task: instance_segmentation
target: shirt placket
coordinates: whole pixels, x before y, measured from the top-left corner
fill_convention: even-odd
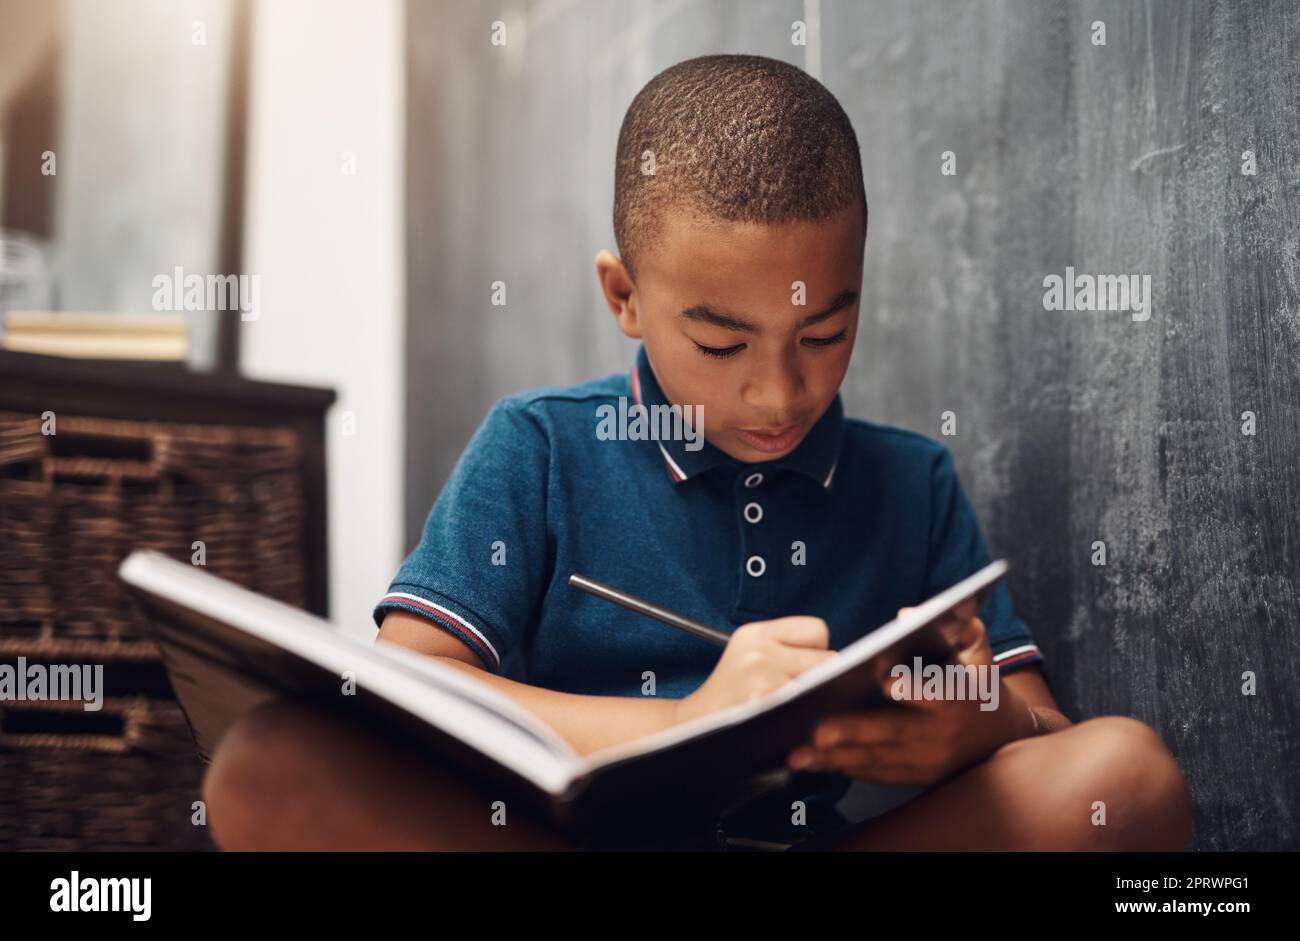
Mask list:
[[[733,504],[740,535],[740,553],[735,563],[738,569],[738,587],[734,615],[740,619],[765,618],[774,608],[778,586],[777,570],[782,558],[776,537],[775,499],[776,495],[772,471],[768,469],[744,469],[736,476],[733,487]]]

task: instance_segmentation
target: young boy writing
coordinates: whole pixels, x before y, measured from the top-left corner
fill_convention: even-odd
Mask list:
[[[824,87],[795,67],[763,57],[727,55],[688,60],[653,78],[630,105],[618,141],[614,217],[619,256],[602,250],[595,262],[603,294],[623,333],[642,342],[630,371],[575,386],[522,393],[498,402],[470,443],[428,517],[422,537],[374,612],[381,639],[419,651],[491,684],[542,718],[584,754],[771,692],[874,627],[979,569],[990,556],[946,448],[912,432],[844,417],[839,392],[856,339],[868,216],[857,141],[847,115]],[[1191,806],[1183,776],[1155,731],[1133,719],[1107,716],[1075,725],[1061,714],[1041,673],[1042,656],[1002,585],[978,613],[969,605],[957,618],[961,663],[1000,669],[998,707],[986,712],[974,700],[918,701],[829,717],[788,757],[792,786],[742,812],[746,826],[815,849],[1185,849]],[[494,827],[491,801],[428,756],[363,733],[345,719],[285,701],[253,711],[223,740],[204,784],[214,835],[226,848],[563,848],[567,842],[536,820],[519,814]],[[733,632],[724,650],[576,591],[565,583],[575,571]],[[832,809],[852,779],[910,790],[911,799],[864,823],[850,825]],[[703,423],[614,429],[607,418],[638,414],[637,404],[660,416],[670,404]],[[710,837],[694,822],[680,834],[645,835],[639,846],[705,846]]]

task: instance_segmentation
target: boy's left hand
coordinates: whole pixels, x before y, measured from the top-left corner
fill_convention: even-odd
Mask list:
[[[798,771],[839,773],[859,780],[901,787],[927,787],[981,760],[1002,745],[1022,735],[1028,707],[1020,697],[998,680],[998,708],[984,712],[977,698],[921,700],[906,699],[894,704],[891,690],[899,680],[890,675],[881,686],[891,704],[870,709],[828,716],[815,727],[811,741],[787,755],[788,766]],[[942,630],[954,649],[953,661],[959,664],[992,667],[994,662],[984,623],[976,616],[979,607],[970,599],[945,619]],[[811,763],[799,764],[801,758],[809,758]]]

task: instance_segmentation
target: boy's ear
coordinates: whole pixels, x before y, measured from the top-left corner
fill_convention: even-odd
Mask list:
[[[622,261],[607,249],[602,249],[595,258],[597,275],[607,304],[615,316],[620,328],[628,338],[640,339],[642,335],[637,307],[637,299],[635,285]]]

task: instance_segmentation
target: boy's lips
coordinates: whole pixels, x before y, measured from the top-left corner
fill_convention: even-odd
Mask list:
[[[753,448],[764,453],[774,453],[786,450],[795,443],[802,428],[802,424],[792,424],[782,428],[751,430],[737,429],[737,434],[748,444]]]

